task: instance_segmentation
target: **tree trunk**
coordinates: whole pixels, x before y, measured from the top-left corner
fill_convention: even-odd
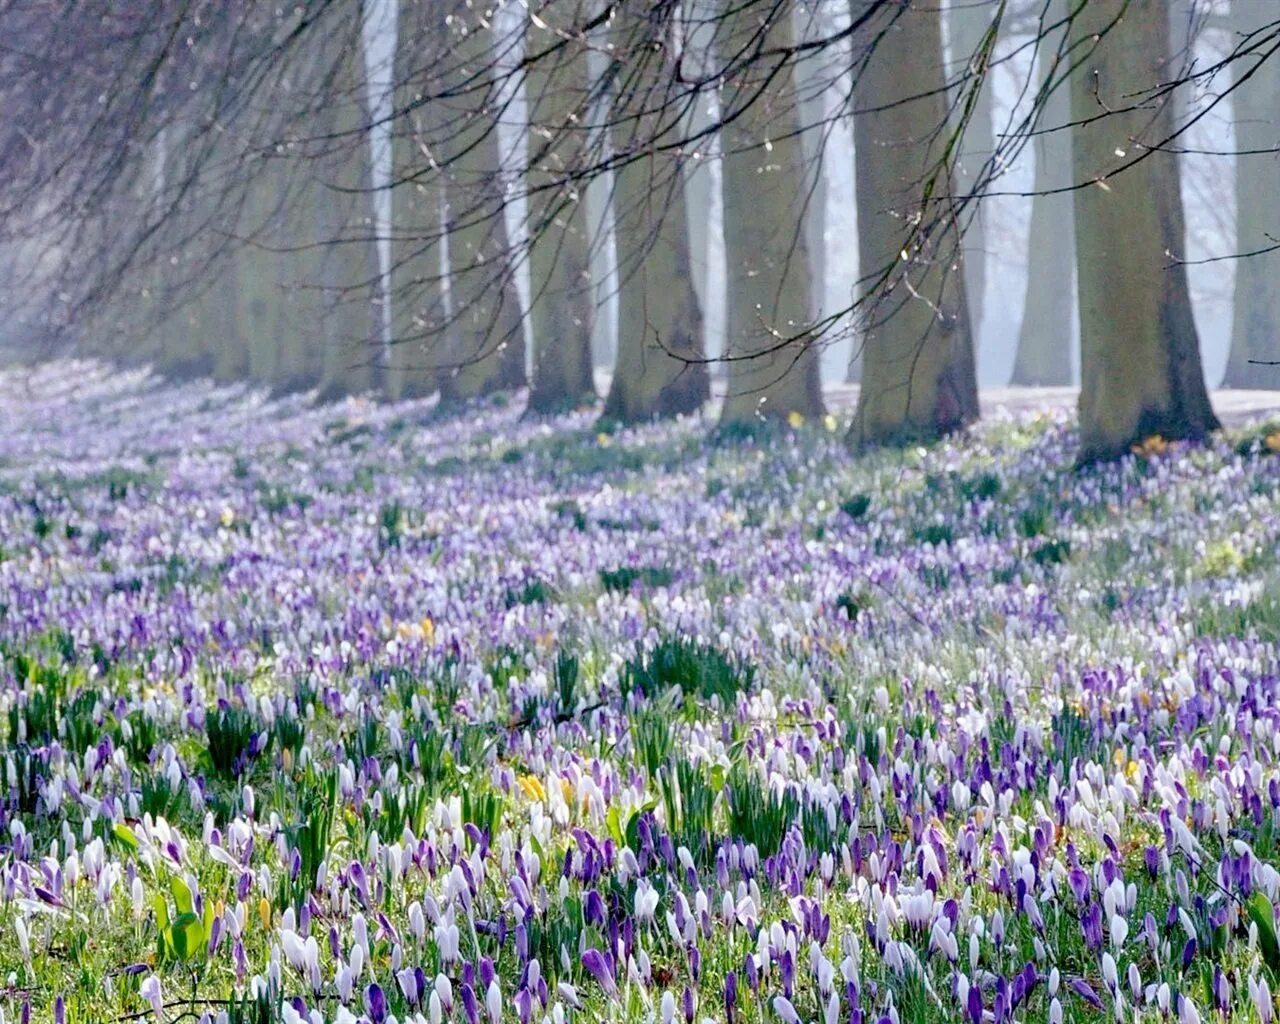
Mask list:
[[[695,289],[703,319],[703,343],[713,378],[724,368],[715,358],[723,354],[726,323],[726,283],[723,228],[723,197],[721,141],[718,131],[707,134],[720,120],[719,94],[713,87],[700,92],[688,113],[685,129],[691,139],[689,159],[684,165],[686,206],[701,215],[689,217],[690,247]],[[684,0],[683,67],[703,79],[716,74],[715,53],[716,12],[719,0]]]
[[[1026,386],[1051,386],[1071,384],[1075,305],[1074,275],[1075,271],[1073,196],[1069,193],[1039,194],[1071,185],[1070,95],[1068,82],[1063,80],[1071,58],[1065,56],[1055,69],[1062,33],[1060,29],[1040,40],[1036,55],[1039,89],[1052,89],[1044,98],[1036,127],[1046,131],[1035,138],[1035,179],[1029,235],[1028,276],[1023,315],[1011,384]],[[1046,20],[1049,25],[1064,20],[1068,12],[1066,0],[1052,0]]]
[[[593,371],[592,340],[595,305],[589,261],[591,237],[583,184],[570,176],[590,153],[589,103],[590,95],[585,48],[580,40],[569,38],[555,54],[530,64],[526,82],[530,127],[529,151],[531,316],[533,329],[533,373],[528,404],[528,412],[540,414],[560,412],[595,402]],[[528,51],[535,54],[551,48],[574,23],[545,2],[528,28]]]
[[[612,112],[613,148],[623,162],[616,173],[614,198],[620,295],[617,361],[602,416],[607,420],[631,422],[698,411],[709,397],[708,373],[703,359],[702,318],[692,279],[683,171],[678,151],[657,149],[681,134],[680,120],[654,112],[661,104],[666,84],[673,81],[665,44],[670,31],[670,10],[663,9],[667,19],[649,18],[649,5],[629,0],[615,9],[615,32],[628,64],[615,63]]]
[[[978,183],[984,168],[995,150],[993,100],[994,84],[988,74],[978,91],[960,146],[960,155],[953,174],[957,195],[966,196],[983,187]],[[947,12],[953,76],[959,76],[967,65],[975,70],[986,61],[985,48],[996,8],[993,4],[975,3],[971,0],[950,0]],[[962,213],[966,295],[976,348],[981,326],[986,283],[987,245],[982,202],[975,200]],[[966,97],[972,83],[966,81],[964,87]]]
[[[876,11],[861,33],[862,45],[875,45],[855,88],[855,147],[860,266],[862,278],[862,384],[849,440],[856,445],[929,439],[968,425],[979,416],[971,328],[965,293],[961,241],[944,154],[947,116],[943,86],[941,15],[936,3],[914,0],[908,7],[888,6]],[[860,17],[875,0],[854,0],[854,18]]]
[[[362,103],[364,97],[359,12],[350,22],[350,46],[340,48],[329,60],[336,63],[341,89],[316,114],[321,127],[343,142],[333,151],[305,161],[303,191],[317,218],[318,262],[316,278],[310,277],[308,253],[289,262],[300,269],[297,284],[304,286],[296,304],[302,308],[302,327],[319,339],[323,358],[319,392],[324,400],[380,388],[383,357],[379,306],[380,270],[372,229],[373,219],[371,160],[366,134],[369,117]],[[319,307],[305,286],[313,281],[321,286]]]
[[[1280,252],[1268,252],[1235,260],[1234,314],[1231,347],[1223,386],[1235,388],[1280,389],[1280,365],[1266,365],[1280,360]],[[1275,151],[1237,156],[1235,163],[1236,203],[1236,253],[1256,252],[1274,246],[1280,234],[1280,217],[1276,215],[1275,200],[1280,188],[1280,158]],[[1233,95],[1237,150],[1273,150],[1277,140],[1277,110],[1280,105],[1280,62],[1272,56]],[[1257,7],[1233,0],[1232,11],[1237,34],[1256,32],[1272,13],[1269,9],[1264,19]],[[1237,75],[1252,69],[1255,58],[1246,58],[1244,64],[1232,64]]]
[[[1144,437],[1201,438],[1218,425],[1208,399],[1184,266],[1175,261],[1186,243],[1176,156],[1157,151],[1121,173],[1117,169],[1168,137],[1173,119],[1167,98],[1144,103],[1140,98],[1163,82],[1168,69],[1169,29],[1165,0],[1091,0],[1072,25],[1072,41],[1083,62],[1071,83],[1073,121],[1077,123],[1113,111],[1078,128],[1073,139],[1073,164],[1076,180],[1096,182],[1075,192],[1077,271],[1081,325],[1080,463],[1121,456]]]
[[[448,320],[445,305],[445,276],[442,263],[443,231],[438,169],[427,155],[435,151],[437,130],[436,103],[424,100],[420,77],[425,55],[446,53],[448,36],[440,10],[432,5],[401,1],[397,28],[395,120],[392,136],[393,186],[392,193],[392,258],[390,299],[392,306],[392,343],[385,388],[392,399],[426,397],[439,388],[442,343]]]
[[[804,223],[806,171],[792,71],[785,69],[770,83],[762,86],[762,75],[774,70],[757,64],[726,84],[724,142],[725,247],[728,265],[728,389],[721,415],[721,424],[751,422],[760,418],[817,417],[824,413],[818,349],[811,332],[811,282]],[[729,16],[729,37],[723,52],[738,52],[744,44],[778,52],[791,47],[793,35],[789,12],[784,6],[765,11],[748,6]]]
[[[525,380],[523,327],[504,215],[505,199],[497,123],[499,114],[496,83],[490,80],[487,68],[494,55],[493,33],[485,21],[466,4],[458,3],[449,22],[451,47],[445,56],[457,94],[439,103],[445,110],[443,165],[448,209],[448,238],[453,304],[444,345],[446,370],[441,374],[440,399],[444,406],[523,386]]]
[[[234,255],[237,302],[237,332],[245,348],[244,366],[248,379],[261,385],[273,385],[276,380],[279,350],[293,326],[284,314],[286,299],[282,257],[267,248],[279,244],[280,200],[287,191],[287,179],[281,159],[265,158],[252,172],[240,223],[247,239]]]

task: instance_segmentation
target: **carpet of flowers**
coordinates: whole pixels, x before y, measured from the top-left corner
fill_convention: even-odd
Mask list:
[[[425,404],[311,403],[65,363],[0,377],[0,1007],[4,1021],[704,1022],[1272,1021],[1280,972],[1280,459],[1275,428],[1255,422],[1195,449],[1153,442],[1116,466],[1075,473],[1071,422],[1051,415],[994,418],[968,436],[924,449],[851,456],[831,422],[719,437],[695,420],[603,433],[589,413],[533,422],[503,403],[440,419]]]

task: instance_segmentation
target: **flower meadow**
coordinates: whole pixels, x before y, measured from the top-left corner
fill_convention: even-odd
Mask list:
[[[718,437],[695,419],[604,433],[588,412],[534,422],[512,402],[444,419],[424,403],[327,405],[62,362],[0,380],[0,708],[4,779],[0,827],[0,1007],[6,1021],[743,1022],[1261,1021],[1272,1021],[1280,982],[1280,454],[1275,425],[1247,423],[1197,449],[1154,442],[1115,466],[1074,472],[1074,428],[1064,414],[996,416],[972,433],[929,448],[850,455],[831,422]]]

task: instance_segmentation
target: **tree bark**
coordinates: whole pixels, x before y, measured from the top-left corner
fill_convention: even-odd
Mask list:
[[[776,69],[756,65],[726,84],[724,146],[725,243],[728,266],[728,383],[720,424],[752,422],[761,418],[818,417],[824,412],[818,350],[812,332],[810,269],[804,224],[806,172],[792,68],[785,68],[769,83],[763,75]],[[751,47],[777,52],[789,49],[793,36],[790,14],[785,6],[766,10],[749,6],[729,15],[727,53]]]
[[[862,32],[863,45],[875,45],[855,90],[855,160],[862,292],[863,366],[859,401],[848,439],[856,445],[927,440],[968,425],[979,416],[971,327],[965,292],[961,239],[944,152],[947,142],[940,10],[935,2],[913,0],[908,6],[888,5],[875,12]],[[863,15],[875,0],[854,0],[855,19]]]
[[[316,237],[320,244],[314,279],[305,269],[298,283],[305,285],[313,280],[321,286],[318,304],[311,295],[292,289],[303,312],[301,327],[318,339],[322,355],[322,371],[318,388],[322,400],[367,392],[381,387],[382,342],[379,305],[380,271],[373,234],[371,155],[365,134],[369,118],[365,109],[359,17],[350,24],[355,45],[339,48],[329,59],[336,63],[340,90],[316,114],[320,127],[345,141],[333,151],[304,161],[304,194],[316,217]],[[310,263],[305,252],[302,259],[290,259],[291,267]],[[286,364],[288,375],[302,372],[303,358],[296,369]],[[292,388],[292,380],[282,382]]]
[[[1280,251],[1272,251],[1235,260],[1234,312],[1231,348],[1223,386],[1235,388],[1280,389],[1280,365],[1266,365],[1280,360]],[[1276,245],[1280,234],[1280,217],[1276,216],[1275,201],[1280,189],[1280,155],[1272,151],[1235,157],[1236,210],[1236,253],[1257,252]],[[1274,149],[1278,138],[1277,111],[1280,107],[1280,65],[1275,57],[1264,62],[1247,82],[1233,93],[1237,151]],[[1238,34],[1257,31],[1273,12],[1261,18],[1258,8],[1233,0],[1232,16]],[[1244,64],[1232,64],[1237,75],[1252,69],[1254,59],[1246,58]]]
[[[1064,29],[1045,36],[1037,47],[1038,86],[1044,96],[1036,127],[1045,132],[1035,138],[1035,174],[1028,251],[1028,278],[1016,358],[1010,383],[1025,386],[1050,386],[1071,384],[1072,372],[1075,253],[1073,198],[1070,193],[1042,194],[1071,185],[1070,86],[1063,78],[1071,60],[1066,55],[1055,68]],[[1050,25],[1064,20],[1068,12],[1067,0],[1051,0],[1045,21]]]
[[[439,389],[443,342],[448,320],[445,304],[445,271],[442,259],[443,237],[439,169],[429,154],[436,152],[436,103],[425,100],[419,76],[432,55],[446,53],[448,36],[441,11],[435,5],[401,1],[398,14],[395,109],[397,113],[392,135],[393,182],[392,195],[392,258],[390,300],[392,304],[392,344],[385,385],[391,399],[425,397]]]
[[[677,150],[658,148],[682,134],[680,114],[656,112],[674,79],[666,62],[671,19],[649,18],[649,5],[630,0],[618,6],[613,17],[621,55],[613,68],[613,149],[623,163],[616,173],[614,198],[620,296],[617,361],[602,416],[607,420],[630,422],[699,411],[709,397],[709,380],[704,358],[701,311],[693,285],[682,159]]]
[[[533,331],[533,372],[527,410],[535,415],[560,412],[595,402],[592,343],[595,304],[590,267],[591,230],[585,200],[585,185],[570,176],[590,153],[590,92],[585,48],[579,39],[566,38],[556,53],[530,65],[526,81],[530,126],[529,150],[531,315]],[[528,52],[539,53],[553,47],[578,20],[544,2],[528,30]]]
[[[965,196],[981,188],[979,181],[985,165],[995,151],[992,72],[983,72],[986,76],[978,90],[973,109],[961,140],[960,153],[953,175],[957,194]],[[984,48],[997,5],[976,3],[971,0],[950,0],[947,11],[953,76],[960,75],[965,65],[973,67],[985,61]],[[965,283],[971,324],[976,346],[982,320],[987,272],[986,234],[983,205],[979,200],[971,203],[963,213]],[[966,82],[964,87],[967,91],[971,84]]]
[[[1200,438],[1218,426],[1207,395],[1184,265],[1176,261],[1186,241],[1176,156],[1155,151],[1121,173],[1119,168],[1168,138],[1173,117],[1167,98],[1143,101],[1168,72],[1169,28],[1165,0],[1092,0],[1076,18],[1070,34],[1083,63],[1071,81],[1073,122],[1098,118],[1078,127],[1073,140],[1073,165],[1077,182],[1095,182],[1075,191],[1077,270],[1081,325],[1080,463],[1084,464],[1125,455],[1134,443],[1154,434],[1171,439]]]
[[[704,346],[712,376],[723,375],[723,364],[715,360],[724,350],[727,310],[723,226],[723,191],[720,135],[717,131],[705,134],[720,122],[720,98],[717,90],[709,88],[700,94],[687,114],[685,130],[695,141],[690,148],[690,158],[684,165],[686,206],[700,215],[689,217],[690,248],[695,290],[702,313]],[[684,33],[682,63],[691,73],[704,79],[716,73],[715,38],[719,0],[683,0]]]
[[[449,63],[455,94],[439,103],[445,110],[443,167],[447,200],[452,313],[444,341],[445,365],[440,384],[440,403],[449,405],[523,386],[525,379],[523,328],[503,210],[505,202],[497,124],[499,116],[497,90],[486,69],[494,54],[493,32],[469,4],[458,3],[449,23],[451,46],[442,59]]]

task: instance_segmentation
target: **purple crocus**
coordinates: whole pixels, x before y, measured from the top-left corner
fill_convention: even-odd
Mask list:
[[[617,990],[613,958],[607,953],[594,948],[588,948],[582,955],[582,964],[612,998],[617,998]]]
[[[387,1002],[385,994],[379,985],[375,982],[367,986],[364,991],[363,1000],[366,1013],[374,1024],[381,1024],[387,1018]]]
[[[1103,1005],[1097,994],[1085,979],[1081,978],[1074,978],[1068,983],[1068,987],[1080,997],[1096,1009],[1101,1010]]]

